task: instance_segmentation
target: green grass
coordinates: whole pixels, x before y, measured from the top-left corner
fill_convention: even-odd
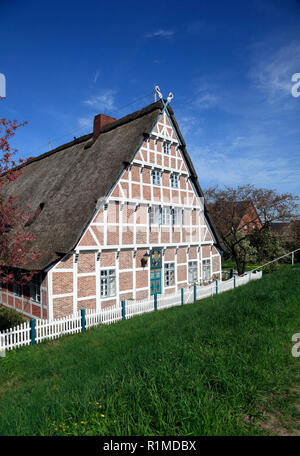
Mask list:
[[[6,358],[0,358],[0,435],[240,435],[256,435],[269,432],[259,428],[257,424],[266,409],[278,405],[278,400],[286,395],[289,387],[299,384],[299,359],[291,356],[291,336],[300,330],[299,300],[300,267],[288,267],[234,290],[185,306],[147,314],[107,326],[98,327],[77,335],[64,337],[58,340],[8,352]],[[283,413],[286,419],[295,419],[295,410],[291,405],[285,407]]]
[[[222,270],[231,269],[232,269],[236,270],[237,268],[235,261],[231,260],[223,260],[222,263]],[[248,271],[252,270],[261,266],[261,264],[249,263],[247,263],[246,266],[245,270]]]

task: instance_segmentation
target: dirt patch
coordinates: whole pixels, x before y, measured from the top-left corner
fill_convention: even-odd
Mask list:
[[[300,436],[300,420],[298,416],[297,418],[293,417],[285,418],[285,420],[281,419],[282,415],[280,410],[275,409],[274,412],[268,412],[264,413],[264,417],[258,424],[259,428],[267,431],[273,434],[280,436]],[[291,398],[293,399],[292,406],[299,414],[300,410],[300,385],[296,385],[289,388],[289,393],[285,395],[286,399]]]
[[[296,422],[297,423],[293,422],[286,423],[286,426],[283,425],[275,414],[270,413],[266,413],[265,415],[265,419],[259,423],[259,428],[260,428],[278,436],[300,436],[300,429],[295,429],[294,426],[296,425],[300,425],[300,421]]]

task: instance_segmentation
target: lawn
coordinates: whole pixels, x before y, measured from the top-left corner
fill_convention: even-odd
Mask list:
[[[236,270],[237,268],[236,263],[232,260],[223,260],[222,263],[222,270],[232,269]],[[259,267],[262,264],[248,263],[246,265],[246,271],[249,271]]]
[[[299,295],[300,285],[300,269],[298,265],[293,267],[289,266],[234,290],[188,305],[151,313],[107,326],[98,327],[80,334],[8,352],[6,358],[0,358],[0,435],[227,435],[259,435],[279,432],[277,427],[269,426],[270,416],[291,433],[300,417],[294,403],[299,399],[299,359],[291,356],[292,335],[300,331]]]

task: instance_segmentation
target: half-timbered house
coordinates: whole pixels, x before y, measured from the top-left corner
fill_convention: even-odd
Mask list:
[[[21,204],[29,204],[35,215],[26,230],[37,237],[30,248],[38,254],[37,260],[28,260],[22,269],[40,271],[27,286],[14,285],[3,286],[0,296],[0,302],[9,307],[15,308],[29,317],[54,319],[71,314],[81,308],[98,309],[118,305],[121,299],[144,299],[154,293],[170,293],[194,283],[206,283],[221,276],[221,258],[217,234],[211,222],[196,173],[172,109],[167,101],[161,100],[118,120],[102,114],[95,116],[93,132],[28,161],[22,167],[21,174],[16,181],[9,185],[9,192],[17,196]]]

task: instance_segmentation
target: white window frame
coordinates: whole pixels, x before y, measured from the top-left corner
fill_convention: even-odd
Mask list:
[[[163,153],[167,155],[170,155],[170,143],[166,141],[164,141],[163,144]]]
[[[208,282],[210,281],[212,276],[211,267],[211,259],[209,258],[207,258],[202,260],[202,278],[203,282]],[[209,277],[208,279],[206,273],[208,270],[207,266],[208,266],[209,264]]]
[[[175,207],[177,208],[173,208],[172,215],[172,225],[181,225],[182,221],[182,210],[183,209]]]
[[[198,261],[196,260],[190,260],[192,261],[188,261],[188,283],[192,284],[198,282]],[[190,274],[191,276],[191,271],[193,272],[193,275],[197,276],[191,280]],[[195,273],[196,270],[196,275]]]
[[[171,188],[179,188],[179,175],[175,173],[171,173],[170,176],[170,180]]]
[[[100,271],[100,300],[109,299],[117,296],[117,285],[116,268],[101,268]],[[102,294],[102,280],[106,280],[106,294]],[[111,287],[110,278],[114,278],[114,294],[111,294]],[[105,275],[103,274],[106,273]],[[114,274],[109,274],[112,273]]]
[[[165,263],[164,264],[164,284],[165,288],[168,288],[173,287],[176,285],[175,266],[175,262],[167,262]],[[170,275],[173,271],[173,280],[171,284],[170,282]],[[168,281],[169,283],[169,284],[167,283]]]
[[[166,226],[170,226],[172,218],[171,209],[170,207],[162,207],[162,213],[161,224]]]
[[[152,205],[150,209],[150,225],[161,225],[162,219],[161,207],[158,205]]]
[[[152,185],[161,186],[161,171],[156,169],[153,169],[151,173],[152,183]]]

